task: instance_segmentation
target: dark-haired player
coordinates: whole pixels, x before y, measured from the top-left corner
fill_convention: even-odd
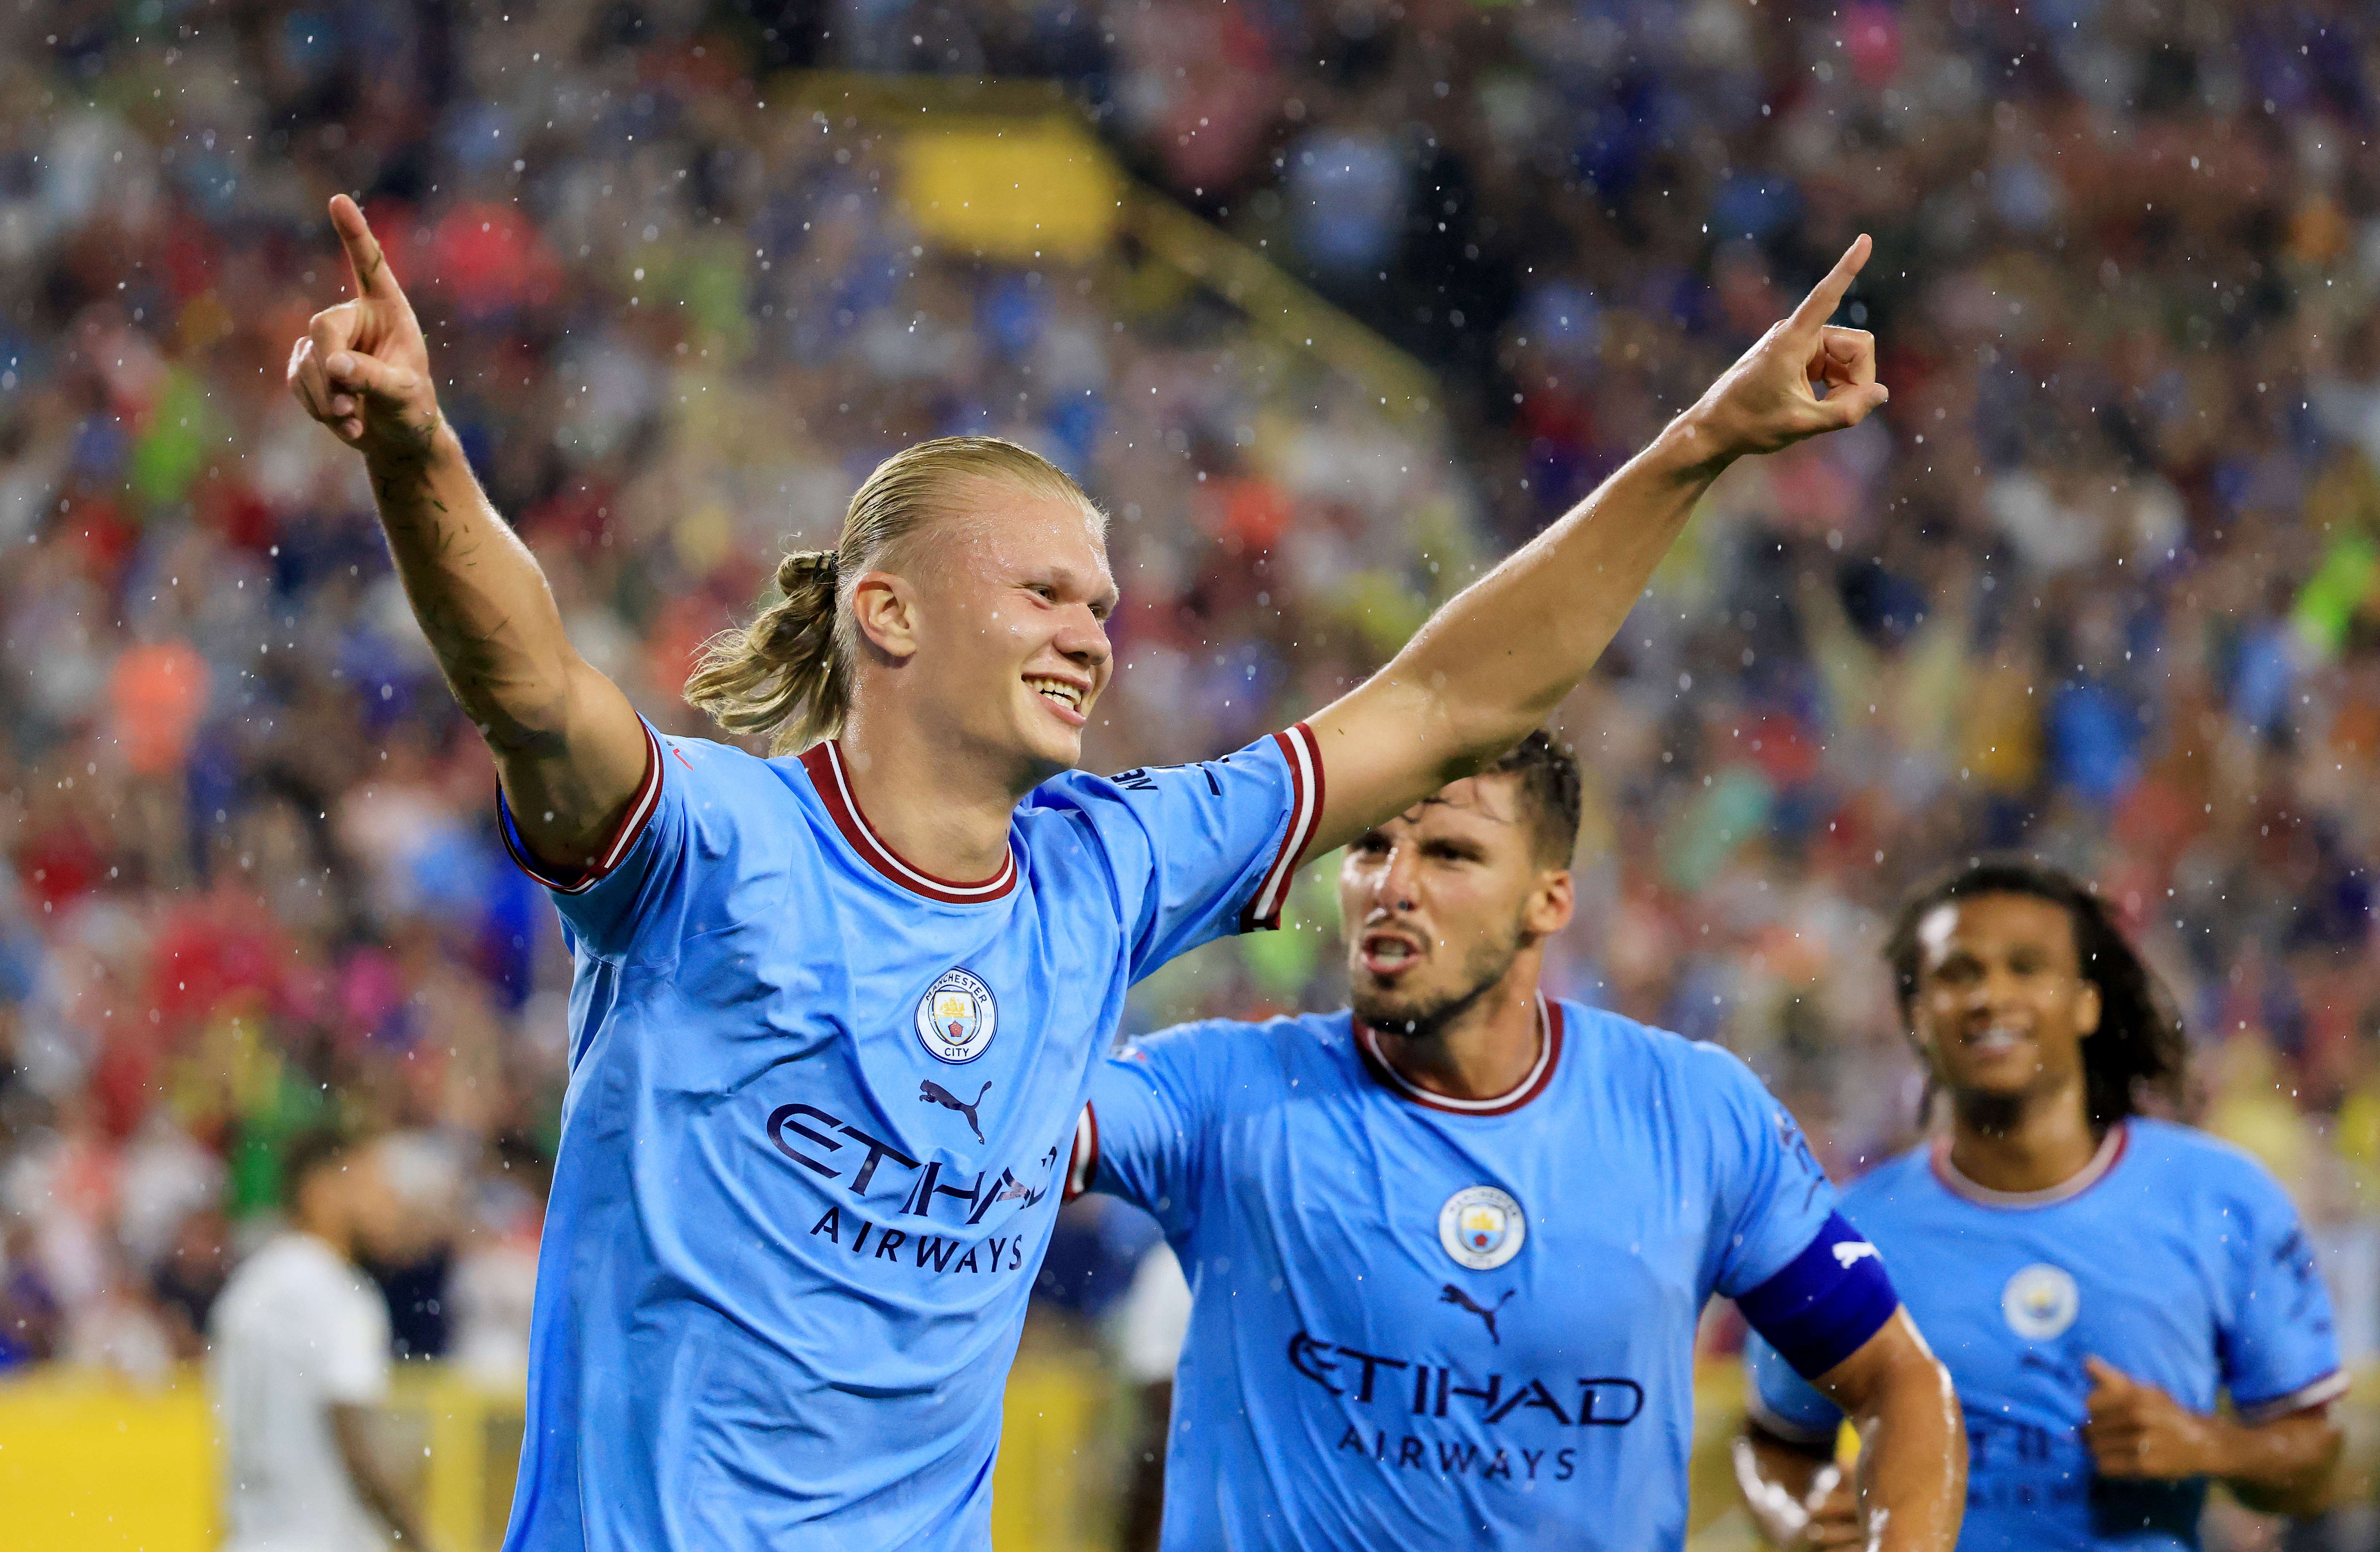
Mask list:
[[[1553,1547],[1638,1552],[1683,1542],[1696,1318],[1713,1291],[1728,1294],[1835,1400],[1863,1420],[1864,1486],[1889,1549],[1948,1548],[1956,1533],[1962,1448],[1948,1383],[1903,1314],[1873,1251],[1833,1212],[1834,1194],[1784,1111],[1730,1053],[1541,994],[1542,944],[1570,918],[1580,777],[1571,756],[1536,733],[1509,757],[1362,833],[1347,850],[1339,884],[1354,1006],[1330,1015],[1183,1026],[1141,1041],[1095,1072],[1071,1183],[1123,1196],[1157,1215],[1189,1276],[1194,1305],[1173,1390],[1161,1542],[1164,1548]]]
[[[2194,1548],[2208,1479],[2223,1478],[2244,1503],[2270,1513],[2318,1510],[2341,1444],[2325,1404],[2344,1390],[2326,1294],[2292,1207],[2275,1180],[2238,1149],[2137,1110],[2143,1093],[2178,1093],[2187,1048],[2177,1015],[2098,898],[2064,873],[2020,861],[1985,861],[1948,877],[1904,905],[1888,951],[1907,1029],[1950,1114],[1948,1134],[1881,1168],[1846,1191],[1844,1206],[1890,1266],[1907,1305],[1956,1381],[1971,1444],[1963,1552]],[[1773,1539],[1794,1547],[1864,1544],[1855,1508],[1828,1479],[1840,1412],[1755,1340],[1751,1353],[1752,1418],[1736,1455],[1748,1502]]]

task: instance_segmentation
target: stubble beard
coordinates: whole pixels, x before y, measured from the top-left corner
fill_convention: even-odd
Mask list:
[[[1351,1007],[1355,1018],[1377,1032],[1418,1041],[1434,1041],[1508,976],[1525,940],[1517,925],[1511,932],[1477,943],[1465,957],[1459,988],[1433,995],[1407,996],[1364,985],[1359,965],[1351,976]]]

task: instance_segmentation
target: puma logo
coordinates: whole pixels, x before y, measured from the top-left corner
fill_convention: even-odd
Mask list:
[[[1501,1345],[1496,1324],[1497,1314],[1505,1303],[1514,1296],[1516,1291],[1507,1290],[1492,1306],[1481,1306],[1458,1287],[1450,1283],[1442,1286],[1439,1302],[1452,1303],[1482,1318],[1493,1343]]]
[[[978,1109],[991,1085],[989,1080],[984,1083],[975,1101],[964,1101],[931,1079],[922,1081],[919,1097],[920,1102],[929,1102],[962,1114],[979,1144],[985,1141],[978,1123]]]
[[[1872,1244],[1864,1242],[1839,1242],[1831,1247],[1833,1255],[1841,1268],[1847,1270],[1857,1261],[1864,1257],[1880,1257],[1878,1253]]]

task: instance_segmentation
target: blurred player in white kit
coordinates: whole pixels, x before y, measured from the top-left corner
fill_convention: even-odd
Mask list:
[[[211,1315],[208,1378],[225,1464],[226,1552],[380,1552],[425,1545],[397,1487],[369,1445],[368,1413],[388,1395],[391,1340],[387,1308],[381,1291],[356,1264],[362,1253],[400,1256],[415,1240],[421,1214],[393,1182],[386,1142],[361,1141],[326,1131],[300,1135],[284,1158],[289,1224],[237,1268]]]

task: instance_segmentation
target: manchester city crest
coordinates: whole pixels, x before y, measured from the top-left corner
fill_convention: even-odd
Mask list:
[[[914,1022],[920,1043],[939,1061],[953,1064],[969,1062],[983,1053],[996,1034],[997,1010],[991,991],[984,982],[965,969],[953,967],[938,977],[917,1003]]]
[[[2005,1286],[2001,1303],[2004,1316],[2010,1327],[2019,1335],[2032,1340],[2047,1340],[2063,1333],[2072,1325],[2079,1312],[2079,1290],[2073,1276],[2057,1266],[2034,1263],[2016,1272]]]
[[[1457,1192],[1446,1201],[1439,1216],[1439,1234],[1443,1250],[1459,1264],[1472,1270],[1491,1270],[1508,1264],[1520,1252],[1526,1236],[1526,1221],[1519,1203],[1505,1192],[1491,1186],[1475,1185]]]

